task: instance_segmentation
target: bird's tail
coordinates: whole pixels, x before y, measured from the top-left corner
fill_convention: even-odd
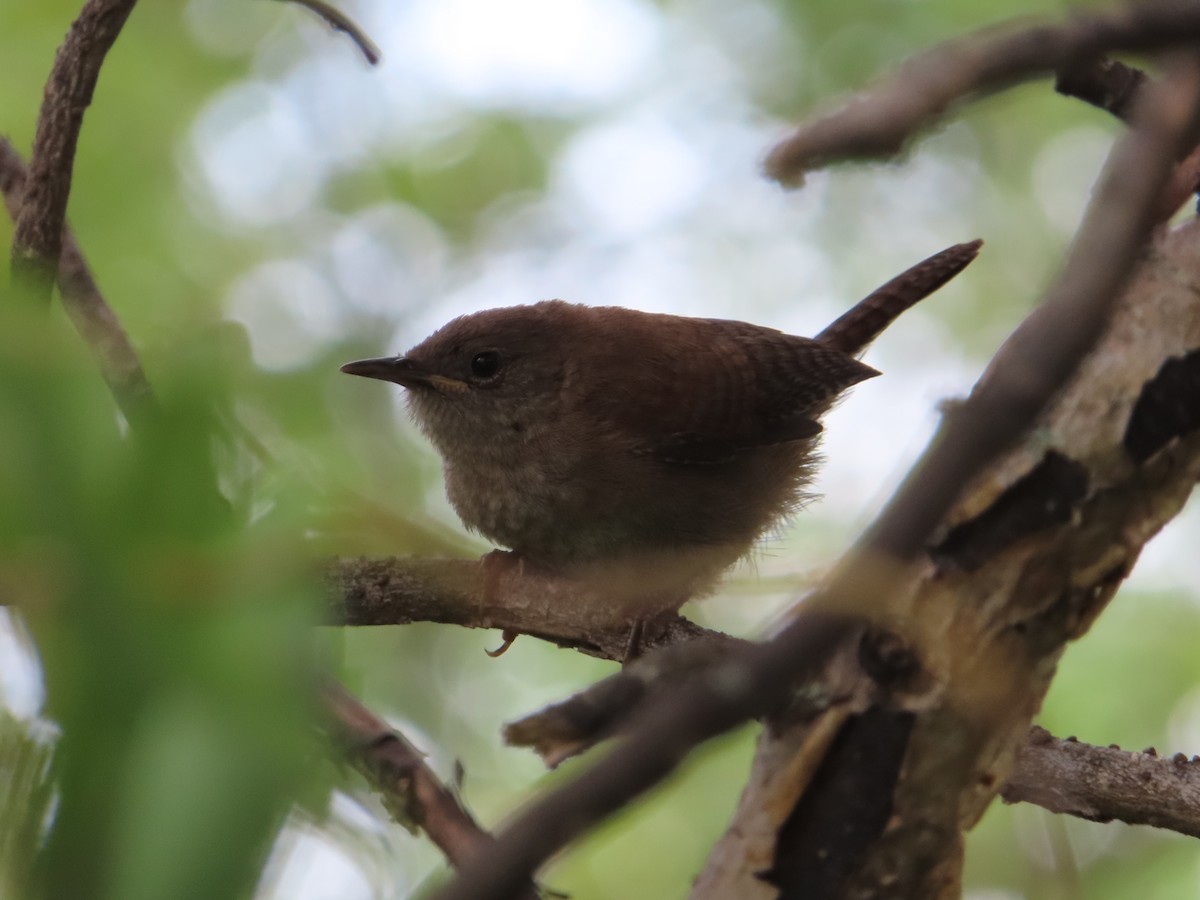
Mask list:
[[[828,347],[853,355],[860,353],[903,312],[947,283],[975,259],[983,243],[980,239],[949,247],[915,265],[877,289],[837,319],[816,336],[815,340]]]

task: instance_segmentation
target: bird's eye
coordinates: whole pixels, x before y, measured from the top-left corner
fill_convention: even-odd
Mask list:
[[[493,377],[499,372],[501,365],[500,355],[495,351],[485,351],[477,354],[471,360],[470,367],[472,376],[478,379],[489,379]]]

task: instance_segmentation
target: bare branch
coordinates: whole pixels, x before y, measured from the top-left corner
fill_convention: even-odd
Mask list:
[[[382,802],[396,822],[412,832],[423,830],[453,866],[460,866],[492,841],[491,835],[478,825],[452,790],[443,785],[425,763],[423,755],[400,733],[378,717],[341,686],[331,682],[324,687],[323,696],[331,737],[343,750],[352,764],[369,780],[381,796]],[[537,894],[531,882],[523,886],[517,896],[533,899]]]
[[[1200,838],[1200,758],[1177,754],[1169,758],[1159,758],[1153,748],[1139,753],[1081,743],[1074,738],[1056,739],[1040,726],[1032,727],[999,796],[1007,803],[1027,802],[1053,812],[1101,822],[1119,820],[1129,824],[1145,824]],[[664,649],[566,699],[504,727],[508,745],[534,749],[550,769],[615,734],[637,705],[669,684],[676,683],[733,651],[738,643],[699,642]],[[776,846],[776,835],[794,809],[781,798],[781,785],[776,782],[761,790],[748,791],[754,816],[762,818],[768,809],[783,810],[770,830],[770,846]],[[796,693],[809,704],[809,713],[821,712],[845,701],[826,677]],[[765,853],[752,865],[755,879],[770,867]],[[746,865],[744,846],[733,858],[720,860],[722,865]],[[794,707],[787,712],[792,723],[812,718]],[[793,754],[805,748],[788,741]],[[837,728],[847,720],[838,717]]]
[[[91,102],[102,63],[134,6],[135,0],[88,0],[58,51],[46,87],[34,139],[32,155],[21,212],[17,218],[12,250],[12,273],[14,282],[35,297],[48,302],[59,264],[75,154],[84,114]]]
[[[345,33],[358,48],[368,63],[374,67],[381,59],[381,54],[377,46],[355,22],[339,10],[322,0],[285,0],[285,2],[291,2],[310,10],[323,20],[332,30]]]
[[[1061,741],[1042,728],[1034,728],[1020,751],[1015,768],[1000,794],[1006,803],[1029,802],[1051,811],[1100,822],[1117,820],[1132,824],[1145,824],[1200,838],[1200,758],[1177,754],[1169,758],[1159,758],[1153,751],[1129,752],[1114,746],[1105,748],[1082,743],[1070,738]]]
[[[1056,74],[1055,90],[1062,95],[1078,98],[1109,113],[1128,124],[1137,98],[1148,81],[1148,77],[1143,71],[1112,59],[1103,58],[1061,68]]]
[[[1074,11],[1070,19],[1058,24],[1040,23],[1032,26],[993,28],[942,45],[912,59],[837,110],[806,123],[771,151],[764,166],[769,177],[786,184],[801,184],[806,172],[842,159],[887,158],[899,153],[915,133],[941,119],[956,102],[981,98],[1021,82],[1075,66],[1108,53],[1120,51],[1150,51],[1192,44],[1200,34],[1200,4],[1162,1],[1126,5],[1104,13]]]
[[[496,844],[463,870],[461,876],[438,895],[442,899],[505,897],[549,856],[598,821],[662,780],[679,765],[695,745],[754,717],[768,713],[796,679],[817,679],[831,656],[856,629],[857,621],[851,617],[815,614],[807,617],[803,627],[786,632],[786,638],[759,645],[692,679],[639,710],[628,727],[629,736],[602,761],[577,778],[542,798],[516,817],[499,837]]]
[[[1128,123],[1138,97],[1150,82],[1149,77],[1140,70],[1114,60],[1104,58],[1061,70],[1057,74],[1055,89],[1062,94],[1079,98],[1103,110]],[[1160,223],[1166,223],[1200,187],[1200,147],[1196,147],[1180,160],[1169,183],[1164,190],[1155,214],[1155,220]]]
[[[531,571],[508,570],[488,583],[482,563],[472,560],[380,558],[351,558],[332,561],[324,570],[331,613],[330,624],[355,626],[401,624],[424,621],[501,630],[538,637],[603,659],[623,660],[629,645],[630,627],[629,615],[596,597],[574,582]],[[730,641],[727,636],[704,628],[674,613],[650,621],[639,648],[646,651],[676,643],[701,639]]]
[[[107,304],[95,281],[74,237],[64,224],[61,256],[58,268],[58,284],[63,304],[74,325],[96,356],[103,377],[118,406],[133,428],[137,429],[154,413],[156,406],[154,395],[135,351],[115,312]],[[27,173],[22,160],[8,141],[0,136],[0,188],[10,215],[16,220]]]
[[[615,734],[645,700],[722,660],[745,642],[714,633],[712,638],[693,639],[662,648],[627,664],[621,672],[604,679],[562,701],[505,726],[504,737],[509,746],[533,748],[550,769]],[[809,701],[816,703],[815,696],[820,695],[822,709],[834,701],[825,685],[812,685]]]

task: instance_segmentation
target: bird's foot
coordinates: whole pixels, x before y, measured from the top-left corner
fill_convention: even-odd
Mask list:
[[[642,642],[645,625],[645,619],[639,617],[632,622],[627,640],[622,661],[622,666],[628,665],[641,656],[643,651]]]
[[[668,623],[675,616],[672,612],[639,616],[634,619],[631,625],[622,661],[623,666],[628,665],[641,657],[665,636]]]
[[[519,632],[507,629],[502,630],[502,644],[498,647],[492,650],[485,650],[486,655],[494,659],[503,655],[512,645],[519,636]]]
[[[490,605],[498,600],[501,594],[501,585],[504,578],[515,573],[517,577],[523,574],[525,563],[524,557],[513,551],[494,550],[481,557],[482,575],[481,595],[484,605]],[[490,658],[497,658],[505,653],[520,635],[516,630],[504,629],[502,633],[502,644],[494,650],[484,650]]]

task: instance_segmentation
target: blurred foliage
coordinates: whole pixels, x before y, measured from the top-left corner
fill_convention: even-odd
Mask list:
[[[445,871],[434,849],[387,824],[359,783],[325,764],[311,728],[310,690],[322,664],[333,664],[370,705],[402,725],[447,778],[461,759],[466,800],[485,823],[497,823],[525,796],[578,770],[544,774],[533,756],[499,746],[499,725],[609,673],[612,667],[523,638],[499,663],[482,656],[496,636],[426,625],[337,635],[322,630],[311,562],[330,553],[476,553],[443,501],[437,461],[398,413],[393,391],[336,377],[339,362],[405,345],[470,304],[552,296],[639,306],[650,296],[670,309],[812,326],[926,253],[980,233],[989,247],[966,278],[889,333],[893,382],[925,416],[946,385],[904,381],[906,365],[973,371],[1033,301],[1068,238],[1112,123],[1037,83],[972,106],[894,165],[839,168],[791,196],[762,185],[753,168],[770,141],[791,121],[935,42],[1014,15],[1068,8],[1062,3],[863,0],[855,3],[745,2],[515,4],[513,11],[616,8],[651,47],[620,88],[571,96],[549,92],[474,93],[438,83],[394,16],[437,4],[346,3],[384,48],[384,69],[367,72],[346,42],[291,5],[191,0],[183,4],[139,4],[106,64],[80,143],[69,216],[99,282],[138,346],[165,413],[149,433],[128,435],[80,343],[57,308],[48,316],[0,296],[0,591],[17,601],[31,637],[21,656],[46,682],[44,708],[0,716],[0,896],[141,897],[385,897],[415,893]],[[1054,731],[1101,743],[1200,750],[1196,596],[1131,589],[1065,659],[1042,720]],[[1191,897],[1200,869],[1192,842],[1147,830],[1060,820],[1036,809],[995,806],[969,840],[969,890],[976,898]],[[753,747],[750,727],[702,750],[671,782],[585,840],[548,870],[547,883],[576,897],[683,896],[733,809]],[[0,5],[0,129],[27,153],[46,72],[79,0]],[[758,563],[764,574],[820,569],[865,514],[838,491],[861,474],[851,469]],[[697,615],[749,632],[788,599],[786,585],[770,602],[744,591],[697,606]],[[644,181],[622,182],[652,150],[642,134],[654,135],[665,162]],[[626,208],[662,189],[660,212],[628,218]],[[846,429],[866,396],[837,411]],[[890,433],[896,447],[921,440]]]
[[[52,789],[49,773],[54,737],[48,733],[39,733],[37,727],[3,711],[0,715],[0,808],[0,829],[0,897],[22,897],[30,895],[34,861],[42,838],[42,829],[50,813]]]

